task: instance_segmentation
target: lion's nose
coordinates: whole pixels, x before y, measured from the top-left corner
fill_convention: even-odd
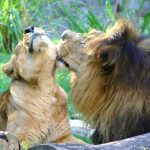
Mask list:
[[[29,33],[34,33],[34,26],[31,26],[29,27],[24,30],[24,34]]]
[[[71,31],[69,30],[67,30],[63,32],[61,36],[61,37],[63,41],[68,38],[69,34]]]

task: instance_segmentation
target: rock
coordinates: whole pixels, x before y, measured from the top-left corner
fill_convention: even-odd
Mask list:
[[[150,150],[150,133],[149,133],[133,137],[119,141],[117,141],[109,143],[98,145],[93,145],[87,144],[85,145],[69,143],[67,144],[46,144],[38,145],[28,149],[29,150],[100,150],[98,149],[103,150]],[[10,133],[6,132],[4,132],[0,131],[0,150],[21,150],[21,148],[19,142],[15,136]]]
[[[27,150],[92,150],[91,147],[86,146],[88,145],[73,144],[58,144],[44,145],[45,144],[37,146],[36,146],[29,149]]]
[[[53,144],[39,145],[31,148],[28,150],[149,150],[150,148],[150,133],[147,133],[142,135],[130,138],[124,140],[118,141],[113,142],[99,145],[89,145],[71,144]]]
[[[92,129],[90,125],[90,124],[85,123],[84,121],[79,120],[75,119],[77,120],[70,120],[70,122],[72,134],[77,134],[77,135],[89,138],[91,137],[95,130],[96,129]]]

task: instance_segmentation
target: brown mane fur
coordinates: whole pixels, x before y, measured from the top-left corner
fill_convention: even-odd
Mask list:
[[[74,81],[72,89],[72,98],[74,102],[76,109],[83,114],[84,118],[89,121],[97,128],[98,134],[98,141],[95,141],[95,143],[101,143],[113,141],[118,140],[137,135],[145,133],[150,131],[150,63],[149,55],[150,47],[150,39],[146,37],[142,37],[135,29],[135,28],[130,22],[122,20],[118,20],[113,27],[109,29],[101,36],[97,36],[88,42],[86,46],[86,51],[92,51],[91,55],[83,62],[82,62],[78,72],[77,77]]]

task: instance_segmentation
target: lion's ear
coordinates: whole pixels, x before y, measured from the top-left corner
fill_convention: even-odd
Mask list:
[[[107,74],[111,73],[114,67],[116,62],[117,62],[118,58],[118,54],[113,50],[109,51],[105,51],[100,54],[100,56],[102,67],[103,73]]]
[[[114,26],[109,29],[107,29],[106,34],[109,40],[109,43],[112,44],[119,44],[124,42],[125,41],[132,41],[136,39],[137,35],[137,33],[135,27],[131,22],[120,19],[120,20],[117,21]]]

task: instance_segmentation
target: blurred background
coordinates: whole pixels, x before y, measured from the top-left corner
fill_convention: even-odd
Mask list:
[[[147,34],[150,34],[150,0],[0,0],[0,94],[7,89],[11,80],[3,74],[2,69],[2,64],[8,61],[17,43],[22,37],[23,29],[31,25],[37,26],[42,28],[49,32],[50,38],[56,43],[60,40],[61,34],[64,30],[69,29],[79,32],[83,33],[87,32],[93,28],[100,30],[104,30],[107,26],[112,24],[120,17],[128,18],[133,21],[136,26],[138,26],[141,31]],[[78,118],[78,114],[75,113],[73,106],[70,101],[70,75],[68,70],[60,71],[59,69],[57,72],[57,82],[65,89],[68,94],[69,98],[69,106],[68,106],[70,118],[74,119]]]
[[[141,28],[144,32],[149,34],[150,30],[149,31],[150,25],[150,0],[1,0],[0,3],[0,51],[7,52],[12,51],[22,35],[22,32],[24,28],[30,25],[39,26],[49,31],[50,36],[52,39],[57,41],[60,37],[61,33],[68,28],[74,30],[78,32],[88,32],[91,28],[95,28],[101,30],[105,30],[106,27],[114,22],[119,16],[128,18],[133,21]]]

